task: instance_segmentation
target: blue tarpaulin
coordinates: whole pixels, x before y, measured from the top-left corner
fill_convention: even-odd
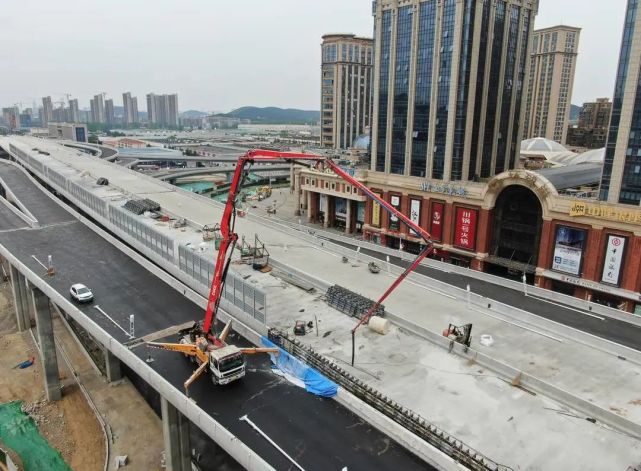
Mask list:
[[[322,397],[334,397],[337,393],[338,385],[325,377],[315,369],[305,364],[275,344],[265,337],[261,337],[261,341],[265,347],[275,347],[280,349],[280,355],[270,354],[272,362],[285,376],[290,376],[300,381],[304,384],[305,389],[309,392]]]

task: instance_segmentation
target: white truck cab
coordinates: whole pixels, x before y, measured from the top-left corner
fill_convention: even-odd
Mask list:
[[[216,349],[210,351],[209,358],[209,367],[213,383],[223,385],[230,383],[245,376],[245,362],[244,355],[240,349],[233,345],[226,345],[226,346]]]

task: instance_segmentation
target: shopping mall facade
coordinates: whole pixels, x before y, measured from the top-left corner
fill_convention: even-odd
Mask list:
[[[578,198],[559,193],[563,180],[574,178],[572,174],[563,173],[546,177],[534,171],[517,169],[500,173],[483,182],[460,181],[451,183],[356,169],[355,177],[430,233],[439,259],[476,270],[517,278],[524,274],[538,286],[641,314],[641,207],[611,204],[592,199]],[[293,180],[302,215],[309,221],[361,235],[364,239],[392,248],[417,253],[420,249],[421,239],[360,192],[333,174],[304,168],[296,168]]]

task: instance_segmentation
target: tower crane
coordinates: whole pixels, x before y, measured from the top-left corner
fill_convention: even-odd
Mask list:
[[[376,309],[394,290],[421,262],[433,249],[430,234],[393,206],[346,172],[330,158],[313,154],[264,150],[250,150],[237,160],[226,203],[220,224],[220,239],[213,279],[208,298],[204,321],[195,323],[193,327],[180,332],[181,337],[179,343],[169,343],[147,342],[148,347],[180,352],[191,359],[200,366],[184,383],[185,389],[206,370],[210,371],[214,384],[226,384],[243,377],[245,373],[244,355],[264,352],[277,353],[279,349],[269,348],[241,348],[225,343],[231,328],[230,320],[220,334],[216,335],[217,314],[233,252],[239,236],[235,231],[238,197],[249,172],[246,168],[257,162],[285,161],[313,167],[321,171],[330,170],[378,204],[391,215],[397,218],[423,239],[425,246],[414,261],[392,284],[362,317],[352,330],[352,365],[354,361],[354,340],[357,329],[369,321]]]

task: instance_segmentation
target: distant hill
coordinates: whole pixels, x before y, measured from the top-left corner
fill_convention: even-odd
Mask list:
[[[186,110],[188,111],[181,112],[180,115],[181,118],[200,118],[208,115],[210,114],[205,112],[194,110]]]
[[[262,108],[250,106],[246,106],[237,109],[223,115],[224,116],[243,119],[249,119],[252,123],[261,124],[316,124],[320,119],[320,112],[313,110],[285,109],[274,107],[266,107]]]
[[[576,123],[578,122],[579,114],[582,108],[582,107],[577,105],[571,104],[569,121],[571,122],[569,123]]]

